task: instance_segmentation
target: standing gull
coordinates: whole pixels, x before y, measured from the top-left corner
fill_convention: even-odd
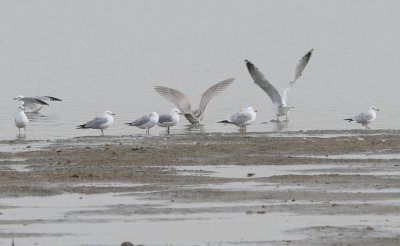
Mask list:
[[[44,106],[49,106],[48,102],[49,103],[51,101],[63,101],[60,99],[55,97],[47,96],[23,97],[25,96],[20,95],[20,96],[14,98],[14,100],[18,100],[24,107],[29,109],[31,113],[35,113],[39,112],[42,108]]]
[[[255,122],[257,109],[256,111],[253,107],[245,107],[236,113],[230,116],[229,116],[227,120],[220,121],[217,123],[222,123],[233,124],[240,127],[240,131],[245,132],[246,132],[246,126],[247,126]]]
[[[204,117],[205,111],[207,106],[214,97],[226,89],[235,79],[231,78],[220,82],[212,86],[206,90],[203,94],[199,105],[199,109],[193,110],[192,109],[190,102],[187,96],[183,93],[175,89],[170,88],[162,86],[156,86],[155,89],[161,96],[175,104],[175,105],[183,114],[190,123],[195,124],[199,124]]]
[[[142,129],[146,129],[146,134],[149,134],[149,129],[153,127],[157,124],[159,120],[159,116],[158,113],[154,112],[151,112],[150,114],[142,116],[142,117],[130,123],[126,123],[127,125],[134,126],[138,127]]]
[[[288,121],[288,114],[291,107],[287,106],[287,95],[290,89],[301,76],[304,69],[309,61],[313,51],[313,48],[308,52],[301,58],[296,67],[293,82],[292,80],[284,90],[282,97],[277,90],[265,77],[258,68],[254,66],[254,64],[247,60],[245,60],[246,65],[250,74],[257,85],[268,94],[272,101],[274,106],[274,110],[277,117],[277,121],[279,121],[279,116],[285,115]]]
[[[88,122],[84,124],[80,125],[77,126],[77,129],[99,129],[101,130],[101,134],[104,135],[104,131],[103,130],[109,127],[113,124],[114,120],[114,116],[115,114],[110,111],[106,110],[101,115]]]
[[[355,122],[361,124],[361,125],[366,127],[366,129],[370,129],[368,126],[368,124],[372,123],[376,118],[377,117],[376,112],[381,110],[374,106],[371,106],[367,111],[359,113],[359,114],[352,118],[344,119],[350,122]]]
[[[28,125],[29,121],[27,117],[24,112],[25,110],[26,109],[22,106],[19,106],[17,110],[17,112],[15,116],[15,124],[19,131],[20,134],[20,128],[24,128],[24,132],[26,135],[26,126]]]
[[[175,108],[171,110],[172,111],[168,114],[163,114],[159,115],[159,119],[157,125],[161,127],[166,127],[166,133],[169,134],[170,132],[170,127],[174,126],[179,123],[179,114],[183,114],[177,109]]]

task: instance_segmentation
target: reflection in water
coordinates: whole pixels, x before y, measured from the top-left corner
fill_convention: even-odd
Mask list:
[[[190,133],[206,133],[205,128],[203,124],[188,124],[186,125],[185,126],[185,132]]]
[[[274,121],[276,120],[269,122],[264,122],[260,123],[266,125],[271,126],[273,132],[280,132],[287,131],[288,129],[288,125],[289,121]]]

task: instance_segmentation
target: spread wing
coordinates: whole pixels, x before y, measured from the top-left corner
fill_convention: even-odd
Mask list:
[[[190,113],[191,111],[191,106],[189,100],[186,95],[179,91],[178,90],[162,86],[155,86],[155,88],[156,92],[160,94],[161,96],[170,101],[183,113]]]
[[[21,99],[23,101],[24,105],[24,106],[29,107],[33,105],[44,105],[49,106],[49,104],[42,100],[30,97],[25,97]]]
[[[313,51],[313,49],[312,49],[304,55],[299,61],[296,67],[294,76],[294,80],[290,82],[286,88],[284,89],[282,98],[283,104],[287,105],[286,104],[287,100],[287,96],[290,90],[290,89],[301,75],[302,75],[302,73],[309,61]]]
[[[37,99],[44,101],[63,101],[60,99],[55,97],[49,96],[36,96],[32,98]]]
[[[222,81],[212,86],[206,90],[203,94],[199,105],[199,109],[201,113],[204,113],[207,106],[214,97],[225,90],[234,80],[234,78],[230,78]]]
[[[260,88],[266,92],[271,99],[273,103],[282,106],[282,99],[279,93],[276,89],[265,77],[258,68],[254,66],[254,64],[247,60],[245,60],[246,65],[249,72],[253,79],[255,84],[257,84]]]

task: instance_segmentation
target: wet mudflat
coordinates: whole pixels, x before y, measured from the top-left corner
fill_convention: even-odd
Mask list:
[[[125,241],[130,241],[136,245],[377,245],[398,245],[400,241],[400,131],[310,131],[279,134],[260,133],[243,135],[237,134],[204,134],[157,136],[122,136],[84,137],[46,142],[28,141],[3,141],[0,146],[5,146],[0,153],[0,245],[11,245],[11,239],[15,238],[16,245],[118,245]]]

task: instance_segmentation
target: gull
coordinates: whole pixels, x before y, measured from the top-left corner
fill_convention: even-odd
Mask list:
[[[282,96],[279,93],[275,87],[269,82],[258,68],[254,66],[255,65],[246,59],[245,62],[249,72],[253,79],[255,84],[257,84],[260,88],[266,92],[271,99],[273,104],[275,113],[277,117],[277,121],[279,122],[279,116],[286,116],[286,120],[288,120],[288,114],[291,108],[287,104],[287,96],[290,89],[301,76],[304,69],[309,61],[313,51],[313,48],[308,52],[301,58],[296,67],[293,82],[292,80],[284,90]]]
[[[149,134],[149,129],[153,127],[157,124],[159,120],[159,116],[158,113],[154,112],[152,112],[147,115],[145,115],[134,121],[130,123],[126,123],[127,125],[134,126],[138,127],[142,129],[146,129],[146,134]]]
[[[26,126],[28,125],[29,121],[27,117],[24,112],[25,111],[25,107],[23,106],[19,106],[17,110],[17,112],[15,116],[15,124],[19,131],[19,135],[20,133],[20,129],[23,128],[24,128],[24,132],[26,135]]]
[[[255,122],[257,109],[256,111],[251,105],[250,107],[246,107],[241,109],[241,110],[234,114],[230,116],[229,116],[227,120],[220,121],[217,123],[222,123],[233,124],[240,127],[240,131],[246,132],[246,126],[247,126]]]
[[[170,88],[162,86],[155,86],[155,89],[161,96],[175,104],[175,105],[182,113],[190,123],[195,124],[199,124],[204,117],[205,111],[207,106],[214,97],[226,89],[235,79],[231,78],[222,81],[212,86],[205,91],[202,95],[199,106],[199,109],[193,110],[192,109],[190,102],[187,96],[183,93],[175,89]]]
[[[31,113],[37,113],[44,105],[49,106],[48,102],[53,101],[63,101],[60,99],[55,97],[49,96],[43,96],[25,97],[21,95],[12,99],[17,100],[24,106],[24,107],[29,109]]]
[[[103,130],[109,127],[113,124],[115,114],[108,110],[105,110],[101,115],[86,123],[77,126],[77,129],[99,129],[101,130],[101,134],[104,135],[104,131]]]
[[[183,114],[177,109],[175,108],[171,110],[169,114],[163,114],[159,115],[159,119],[157,125],[161,127],[166,127],[166,133],[169,134],[170,132],[170,127],[174,126],[179,123],[179,114]]]
[[[372,123],[376,118],[377,117],[376,112],[379,111],[380,111],[380,109],[374,106],[370,106],[368,110],[360,113],[354,117],[345,119],[343,120],[346,120],[350,122],[355,122],[361,124],[361,125],[366,127],[366,129],[370,129],[368,126],[368,124]]]

